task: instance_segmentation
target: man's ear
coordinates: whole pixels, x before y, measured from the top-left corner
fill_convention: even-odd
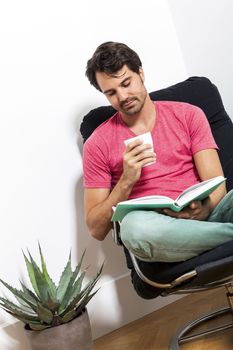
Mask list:
[[[144,82],[145,81],[145,77],[144,72],[142,67],[140,67],[139,70],[139,75],[142,81]]]

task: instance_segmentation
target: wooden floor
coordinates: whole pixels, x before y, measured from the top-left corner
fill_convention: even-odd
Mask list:
[[[94,350],[168,350],[171,337],[176,331],[187,322],[221,307],[227,306],[227,300],[225,296],[225,288],[217,290],[192,294],[185,297],[172,304],[169,305],[115,331],[101,338],[97,339],[94,343]],[[214,335],[205,336],[205,337],[182,345],[180,349],[185,350],[233,350],[233,328]],[[232,315],[227,315],[215,321],[214,325],[224,324],[232,320]]]

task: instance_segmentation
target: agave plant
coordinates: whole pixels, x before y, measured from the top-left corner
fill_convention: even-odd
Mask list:
[[[41,264],[41,269],[37,264],[28,250],[28,257],[23,253],[30,281],[33,289],[29,289],[21,280],[20,282],[22,289],[18,289],[14,288],[0,278],[0,281],[7,289],[11,291],[17,300],[17,303],[6,298],[0,297],[0,306],[7,312],[24,323],[32,330],[42,330],[46,328],[57,326],[70,321],[77,317],[85,308],[85,307],[98,290],[92,292],[102,272],[103,264],[96,275],[83,287],[83,281],[87,270],[81,271],[81,267],[85,253],[85,250],[77,266],[72,271],[71,260],[71,252],[68,261],[61,275],[58,285],[55,284],[48,273],[45,261],[39,243],[39,249]]]

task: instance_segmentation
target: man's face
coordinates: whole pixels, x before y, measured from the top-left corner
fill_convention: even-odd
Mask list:
[[[140,68],[139,74],[131,71],[125,64],[121,69],[114,74],[109,75],[103,72],[96,72],[96,78],[98,83],[101,90],[105,95],[112,106],[121,113],[126,116],[132,116],[138,114],[142,109],[144,105],[147,94],[145,87],[143,82],[144,78],[143,70]]]

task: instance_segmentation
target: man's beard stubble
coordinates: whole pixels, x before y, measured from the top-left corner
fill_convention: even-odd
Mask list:
[[[143,95],[141,99],[136,96],[128,98],[120,103],[120,111],[124,113],[126,115],[132,116],[136,114],[140,113],[144,106],[147,95],[147,92],[145,88]],[[124,106],[130,102],[137,101],[136,105],[128,108],[124,108]]]

